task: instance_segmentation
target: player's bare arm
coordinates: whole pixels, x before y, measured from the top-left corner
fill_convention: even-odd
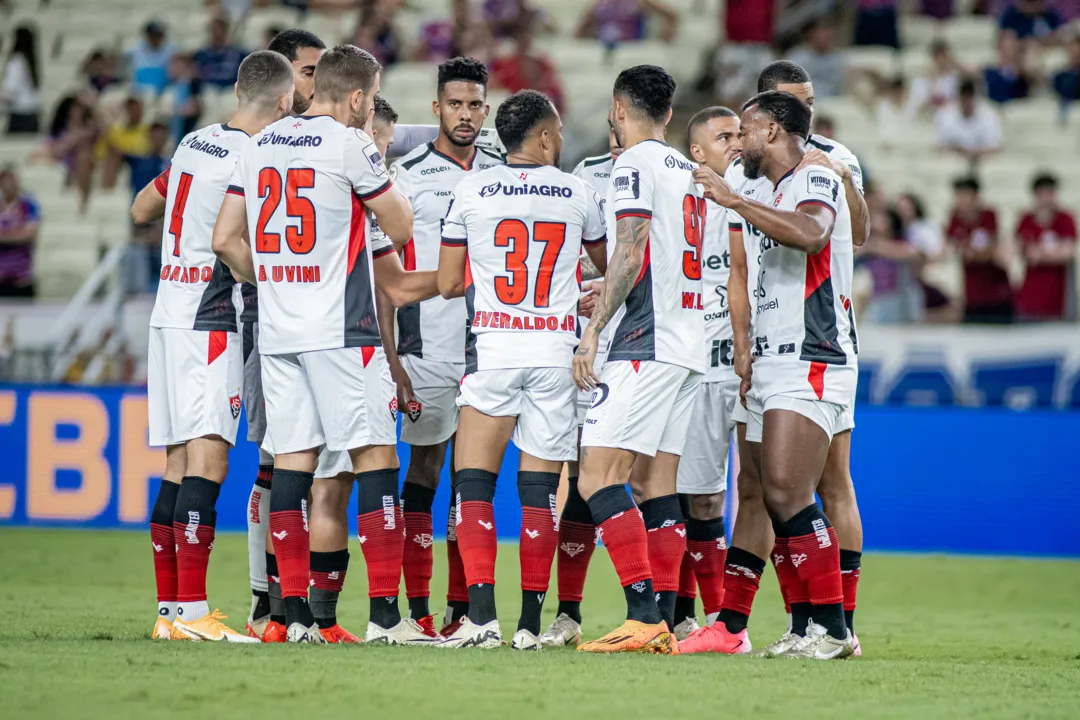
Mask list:
[[[584,248],[586,255],[581,258],[582,279],[586,280],[600,278],[604,276],[607,270],[607,247],[606,242],[584,244]],[[591,275],[587,274],[591,270]]]
[[[728,293],[729,313],[733,334],[733,346],[734,366],[736,373],[741,378],[740,395],[745,407],[745,393],[750,389],[752,369],[750,347],[751,307],[748,288],[748,268],[742,231],[733,226],[729,228],[731,269],[728,281]]]
[[[396,309],[388,296],[376,288],[376,308],[380,332],[381,341],[393,381],[396,385],[399,404],[402,408],[413,396],[411,381],[400,360],[397,350],[394,328],[396,323]]]
[[[450,246],[443,244],[440,249],[440,253],[438,271],[438,287],[439,293],[445,300],[464,296],[465,288],[465,261],[467,253],[466,245],[456,246]]]
[[[374,259],[374,273],[376,289],[387,297],[395,308],[420,302],[436,296],[438,292],[435,271],[405,271],[397,254],[393,252],[388,252]]]
[[[405,197],[394,187],[390,187],[387,191],[365,202],[366,206],[373,212],[378,219],[379,226],[396,247],[403,247],[412,236],[413,228],[413,214],[412,209]]]
[[[598,269],[588,255],[585,255],[580,258],[582,281],[585,282],[603,277],[604,273]]]
[[[212,236],[212,249],[217,256],[232,272],[235,278],[243,282],[256,283],[256,276],[251,249],[244,239],[247,226],[246,202],[242,196],[230,193],[226,193]]]
[[[794,211],[783,211],[743,197],[734,192],[715,172],[706,167],[699,167],[694,172],[694,180],[703,186],[706,196],[718,204],[733,210],[767,236],[780,244],[815,256],[828,244],[835,222],[835,215],[831,209],[818,205],[805,205]]]
[[[142,188],[136,196],[131,208],[131,214],[133,222],[140,225],[150,223],[164,216],[166,205],[166,198],[156,186],[157,180],[153,180]]]
[[[645,247],[652,219],[632,216],[619,219],[616,225],[616,247],[605,274],[605,287],[602,299],[594,309],[592,318],[584,333],[574,358],[573,370],[575,381],[580,388],[587,390],[595,388],[600,379],[594,372],[594,364],[600,333],[623,304],[632,289],[644,262]]]
[[[870,218],[865,199],[855,183],[853,168],[845,163],[833,161],[827,154],[820,150],[814,149],[806,153],[796,172],[809,165],[816,165],[832,169],[841,177],[852,222],[852,236],[853,246],[862,247],[870,236]]]

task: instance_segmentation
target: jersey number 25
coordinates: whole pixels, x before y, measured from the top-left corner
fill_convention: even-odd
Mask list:
[[[258,174],[258,195],[263,201],[256,227],[255,250],[262,254],[280,253],[281,233],[266,232],[266,227],[281,202],[283,185],[288,218],[298,218],[298,224],[286,226],[285,237],[289,250],[296,255],[308,254],[313,249],[316,238],[316,227],[315,208],[310,199],[299,195],[299,190],[313,188],[316,171],[310,168],[293,168],[287,170],[284,183],[280,172],[274,167],[264,167]]]

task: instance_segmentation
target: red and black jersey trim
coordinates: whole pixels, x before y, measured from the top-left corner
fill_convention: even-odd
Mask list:
[[[818,206],[823,207],[829,210],[835,218],[836,214],[836,209],[830,203],[823,201],[811,199],[799,202],[796,209],[806,206]]]
[[[204,289],[196,312],[193,329],[203,331],[218,331],[237,332],[237,316],[232,297],[233,289],[236,283],[230,271],[220,260],[216,260],[211,278]]]
[[[816,255],[807,255],[804,291],[804,337],[801,349],[800,360],[815,363],[843,365],[847,363],[847,356],[840,343],[837,322],[835,298],[831,275],[831,243]]]
[[[641,208],[625,208],[623,209],[616,210],[615,215],[616,220],[618,220],[629,217],[637,217],[651,219],[652,217],[652,210]]]
[[[226,192],[230,194],[238,195],[242,197],[246,194],[242,186],[233,185],[229,185]]]
[[[448,238],[444,236],[441,239],[441,244],[445,246],[452,247],[465,247],[467,244],[467,238]]]
[[[377,318],[369,255],[367,248],[367,220],[365,208],[359,196],[354,193],[352,205],[351,231],[348,245],[347,268],[344,296],[344,347],[381,347],[381,340]]]
[[[635,284],[627,296],[625,303],[626,312],[614,333],[608,359],[613,360],[655,360],[655,317],[652,287],[650,242],[647,238],[642,266]]]
[[[374,190],[368,193],[359,193],[354,191],[354,194],[362,201],[369,201],[387,192],[392,186],[392,182],[388,180]]]
[[[465,376],[477,372],[478,366],[477,336],[471,330],[475,316],[475,296],[476,292],[471,271],[471,263],[466,255],[464,279],[467,316],[466,331],[465,356],[466,365],[465,370]]]
[[[377,250],[373,249],[372,252],[373,259],[377,259],[394,252],[393,245],[387,245]]]
[[[742,223],[730,223],[729,221],[728,226],[729,232],[741,232],[743,228]]]
[[[168,186],[170,174],[171,166],[170,166],[154,178],[153,184],[158,193],[165,199],[167,196]]]
[[[596,245],[602,243],[606,241],[607,237],[606,235],[602,235],[594,239],[588,239],[582,238],[582,245]]]

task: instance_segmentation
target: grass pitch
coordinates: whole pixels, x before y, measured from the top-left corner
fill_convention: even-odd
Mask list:
[[[453,651],[434,648],[241,646],[150,642],[147,638],[156,616],[148,537],[138,533],[0,529],[0,718],[185,718],[364,717],[394,720],[465,718],[604,718],[829,717],[862,718],[1080,717],[1080,562],[870,555],[864,559],[856,626],[866,656],[846,662],[816,663],[709,656],[664,657],[583,655],[570,650],[516,653],[509,650]],[[211,604],[228,613],[232,627],[242,629],[249,605],[245,537],[225,534],[216,540],[209,581]],[[623,618],[622,595],[604,551],[595,554],[583,609],[587,639],[614,628]],[[759,646],[780,635],[785,622],[774,579],[769,573],[756,602],[750,637]],[[351,569],[339,613],[340,623],[362,636],[367,606],[362,555],[354,543]],[[513,633],[519,607],[516,546],[500,546],[498,599],[506,638]],[[445,596],[445,559],[437,555],[433,598]],[[556,607],[554,586],[544,616],[549,623]]]

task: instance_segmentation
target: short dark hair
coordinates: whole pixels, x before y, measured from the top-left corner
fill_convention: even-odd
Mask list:
[[[632,108],[654,121],[663,122],[672,106],[672,102],[676,88],[676,81],[667,71],[660,67],[652,65],[639,65],[623,70],[618,76],[614,84],[613,95],[627,100]]]
[[[244,59],[239,68],[237,82],[237,91],[240,102],[266,104],[282,95],[287,94],[293,83],[293,74],[290,64],[282,54],[268,50],[254,51]]]
[[[964,176],[954,180],[953,185],[954,191],[970,191],[976,193],[980,191],[981,187],[977,178],[973,176]]]
[[[759,75],[757,83],[757,92],[762,93],[776,89],[780,84],[804,84],[812,81],[805,69],[796,63],[785,60],[779,60],[768,65]]]
[[[393,124],[397,122],[399,118],[398,114],[387,100],[380,95],[376,95],[374,99],[374,118],[379,121],[386,124]]]
[[[367,51],[350,44],[343,44],[334,47],[323,54],[316,67],[314,86],[314,93],[317,98],[325,98],[333,102],[341,102],[347,95],[359,89],[369,93],[375,82],[376,77],[382,68],[378,61]]]
[[[312,48],[320,50],[324,50],[326,46],[318,36],[306,30],[293,28],[285,30],[277,34],[268,45],[267,49],[279,53],[285,57],[290,63],[296,59],[299,51],[304,48]]]
[[[716,118],[726,117],[737,118],[739,117],[737,113],[729,108],[722,106],[711,106],[703,109],[694,114],[689,121],[687,129],[687,137],[692,140],[695,131],[701,126]]]
[[[1034,178],[1032,184],[1032,191],[1038,191],[1045,188],[1054,190],[1058,187],[1059,183],[1057,176],[1049,172],[1044,171],[1037,174]]]
[[[975,96],[977,93],[977,83],[972,78],[965,78],[961,80],[958,89],[958,96]]]
[[[751,107],[756,105],[759,111],[766,115],[776,122],[788,133],[799,136],[805,140],[809,137],[811,124],[812,112],[808,106],[803,103],[795,96],[786,92],[773,90],[760,93],[749,100],[741,107],[744,111]]]
[[[488,85],[488,72],[484,63],[472,57],[462,56],[449,59],[438,66],[437,73],[437,89],[440,94],[447,83],[456,81],[476,83],[481,85],[486,89]]]
[[[164,122],[160,121],[154,121],[149,127],[149,131],[162,130],[168,131],[168,126]]]
[[[826,115],[821,115],[816,117],[816,123],[817,127],[826,126],[831,128],[836,129],[837,125],[835,120],[832,116]]]
[[[529,134],[536,125],[545,120],[556,115],[556,111],[550,98],[539,91],[527,89],[515,93],[502,102],[497,111],[495,122],[496,130],[508,153],[518,152]]]

